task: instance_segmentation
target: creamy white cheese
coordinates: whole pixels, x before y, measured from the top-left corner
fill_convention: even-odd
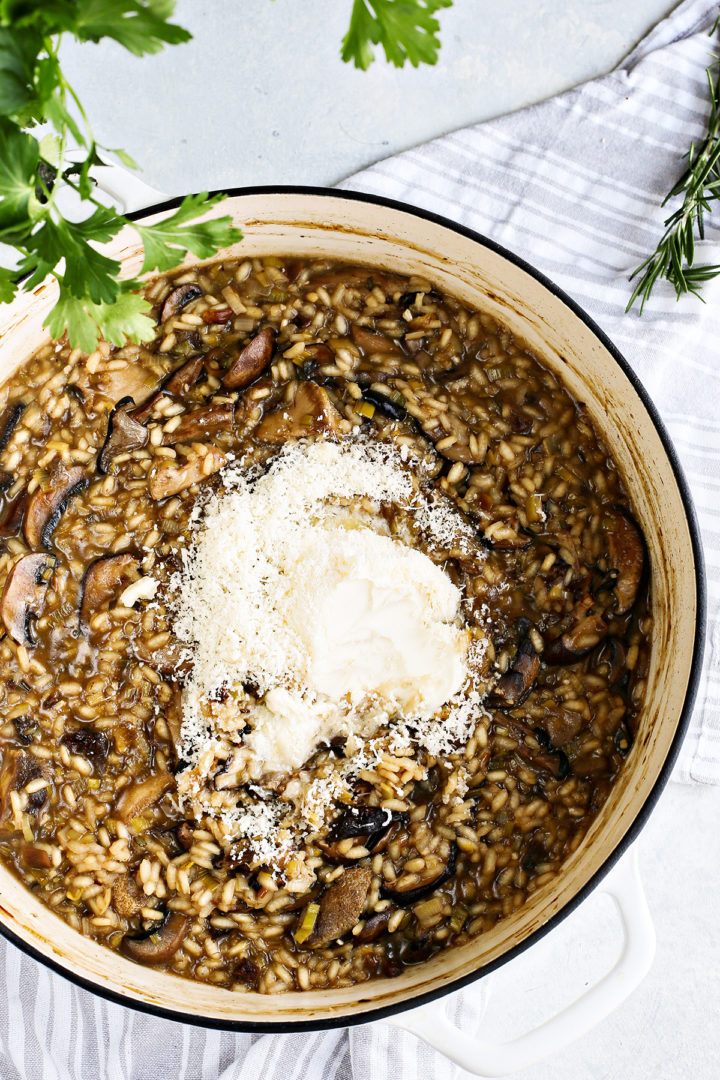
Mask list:
[[[193,669],[183,696],[185,754],[192,761],[208,729],[207,701],[222,687],[231,699],[224,711],[224,731],[236,699],[238,735],[248,722],[252,730],[242,738],[251,777],[290,772],[301,766],[319,745],[338,735],[370,736],[385,722],[427,720],[462,690],[468,675],[469,636],[459,623],[461,594],[440,566],[423,553],[390,536],[379,506],[385,502],[416,509],[428,520],[427,506],[417,503],[418,494],[409,474],[386,448],[361,444],[312,443],[289,446],[259,479],[238,473],[225,479],[229,490],[215,496],[206,506],[178,581],[176,633],[192,650]],[[250,682],[261,702],[249,704],[242,687]]]

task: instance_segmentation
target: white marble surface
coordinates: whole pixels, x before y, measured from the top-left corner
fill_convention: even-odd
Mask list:
[[[349,19],[349,0],[179,0],[176,19],[193,32],[195,40],[146,60],[133,58],[113,43],[66,48],[64,58],[69,76],[87,107],[99,142],[128,149],[142,166],[148,183],[171,193],[268,183],[331,184],[376,160],[440,134],[532,103],[611,68],[659,18],[674,6],[673,0],[510,0],[456,0],[453,7],[440,13],[443,45],[437,66],[398,70],[379,60],[365,73],[341,62],[338,49]]]
[[[177,19],[194,32],[194,42],[146,61],[137,61],[110,44],[65,50],[68,72],[85,102],[100,142],[126,147],[144,167],[144,179],[169,193],[233,186],[280,183],[328,185],[378,159],[439,134],[539,100],[612,67],[672,4],[670,0],[517,0],[499,6],[494,0],[455,0],[455,7],[441,14],[444,45],[437,68],[397,71],[379,61],[365,74],[342,64],[337,53],[350,8],[349,0],[179,0]],[[651,974],[624,1007],[584,1039],[547,1062],[520,1075],[520,1080],[711,1080],[720,1077],[715,1045],[720,1015],[720,789],[669,786],[639,841],[642,869],[658,935],[658,955]],[[528,953],[502,968],[495,978],[485,1025],[497,1038],[510,1037],[550,1013],[611,964],[619,946],[619,928],[607,901],[595,896]]]

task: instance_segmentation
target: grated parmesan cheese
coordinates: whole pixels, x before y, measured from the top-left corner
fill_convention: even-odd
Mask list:
[[[286,859],[298,840],[287,827],[288,803],[246,800],[233,805],[230,791],[211,791],[210,774],[217,771],[216,746],[225,744],[225,788],[236,786],[236,775],[262,785],[296,772],[321,745],[342,734],[357,751],[338,765],[338,775],[300,786],[289,780],[283,798],[298,792],[296,829],[311,830],[322,824],[328,804],[342,793],[351,777],[386,751],[407,753],[418,744],[437,757],[466,741],[482,710],[482,695],[474,678],[487,642],[470,635],[461,622],[462,595],[438,563],[390,533],[381,508],[388,503],[403,510],[425,538],[439,549],[463,547],[471,539],[472,530],[446,498],[423,491],[406,464],[407,452],[388,444],[349,440],[342,442],[289,442],[261,475],[234,462],[223,471],[223,489],[194,514],[190,546],[183,551],[183,569],[173,577],[175,633],[193,664],[183,695],[182,757],[191,763],[180,777],[180,790],[201,810],[219,816],[230,839],[242,839],[265,863]],[[375,744],[378,730],[389,727],[383,746]]]

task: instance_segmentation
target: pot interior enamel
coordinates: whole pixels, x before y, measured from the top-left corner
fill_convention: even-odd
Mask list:
[[[229,198],[216,213],[231,213],[246,235],[234,254],[288,254],[311,257],[326,256],[426,276],[443,289],[495,316],[560,376],[574,396],[584,402],[620,466],[646,538],[651,565],[654,642],[641,729],[619,779],[588,834],[556,879],[539,890],[520,910],[466,946],[450,949],[392,979],[377,980],[344,989],[267,996],[223,990],[141,967],[81,936],[48,910],[4,868],[0,866],[0,921],[18,942],[64,972],[107,995],[174,1016],[222,1026],[309,1026],[356,1021],[417,1002],[493,965],[530,938],[578,895],[608,862],[654,789],[674,742],[694,678],[700,635],[698,580],[691,530],[678,481],[658,430],[627,374],[594,330],[544,283],[508,256],[450,226],[383,203],[327,194],[291,192],[242,194]],[[55,283],[45,283],[10,306],[0,307],[0,381],[6,380],[48,336],[41,326],[55,296]],[[107,248],[135,274],[142,261],[135,234],[128,228]]]

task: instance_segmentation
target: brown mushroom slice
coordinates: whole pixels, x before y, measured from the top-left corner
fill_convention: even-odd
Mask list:
[[[244,389],[264,371],[270,363],[274,352],[276,335],[273,329],[266,327],[259,332],[242,350],[222,379],[222,384],[225,389],[232,390]]]
[[[32,622],[33,618],[39,616],[43,608],[46,591],[57,562],[55,556],[43,552],[29,554],[21,558],[12,568],[7,578],[0,602],[0,617],[10,637],[18,644],[27,646],[36,643]]]
[[[123,918],[128,919],[138,914],[147,901],[144,894],[131,876],[127,874],[113,884],[111,892],[113,909]]]
[[[129,359],[124,367],[111,370],[101,370],[99,392],[114,404],[129,397],[141,406],[153,393],[157,383],[157,376],[151,368],[156,359],[145,349],[140,346],[134,359]],[[144,367],[144,362],[149,365]]]
[[[168,772],[158,772],[143,781],[130,782],[120,793],[115,803],[113,810],[113,815],[125,824],[140,814],[148,807],[154,804],[175,785],[174,777]]]
[[[561,707],[538,721],[547,734],[553,746],[557,748],[563,746],[577,735],[583,727],[585,722],[581,713]]]
[[[216,446],[207,446],[205,453],[195,455],[182,465],[166,459],[162,460],[150,477],[148,487],[151,497],[158,501],[183,491],[197,483],[205,480],[225,466],[227,458]]]
[[[147,444],[149,436],[147,429],[133,415],[135,401],[130,397],[126,397],[117,403],[109,415],[106,437],[97,459],[97,465],[98,471],[104,474],[108,473],[113,460],[116,456],[142,448]]]
[[[595,671],[606,676],[609,686],[616,686],[623,676],[626,670],[626,650],[624,645],[618,638],[610,637],[601,642],[594,651],[590,659],[591,668]]]
[[[351,325],[351,335],[354,342],[366,356],[374,354],[402,356],[403,351],[399,343],[383,334],[372,331],[355,323]]]
[[[90,728],[82,728],[75,731],[67,732],[60,738],[60,744],[66,747],[71,754],[82,756],[97,765],[101,765],[106,759],[110,751],[111,745],[110,738],[103,732],[94,730]]]
[[[384,851],[401,826],[407,822],[407,814],[380,808],[360,806],[348,808],[333,824],[324,842],[318,840],[318,845],[332,862],[352,866],[358,859]],[[346,844],[351,839],[351,845]]]
[[[558,665],[573,664],[592,651],[607,634],[609,628],[599,614],[592,614],[584,617],[573,627],[558,637],[546,643],[543,653],[543,658],[548,665]]]
[[[179,912],[170,912],[160,927],[141,937],[124,936],[120,945],[120,951],[127,957],[137,962],[148,965],[168,964],[181,946],[190,926],[190,919]]]
[[[201,317],[204,323],[209,324],[224,324],[231,321],[235,315],[234,311],[230,308],[221,308],[217,307],[207,309],[203,311]]]
[[[12,802],[10,798],[10,792],[22,790],[30,781],[38,778],[43,774],[37,759],[24,751],[10,748],[3,751],[0,769],[0,826],[5,825],[12,814]],[[47,796],[47,789],[42,789],[29,797],[28,809],[35,814],[43,805]]]
[[[50,853],[46,850],[32,845],[26,844],[21,847],[21,857],[24,863],[36,869],[50,869],[52,866],[52,859]]]
[[[372,879],[372,873],[369,867],[350,867],[322,894],[319,903],[319,909],[313,931],[306,944],[310,947],[320,947],[341,937],[352,930],[361,917]]]
[[[204,295],[204,291],[197,283],[186,283],[176,287],[167,297],[163,305],[161,312],[161,321],[163,323],[172,317],[178,314],[193,301]]]
[[[643,575],[645,560],[645,545],[639,529],[629,516],[620,512],[616,519],[617,524],[609,534],[609,561],[612,568],[616,573],[614,588],[616,603],[615,611],[619,616],[627,613],[635,602]]]
[[[292,438],[299,438],[326,433],[335,434],[339,431],[340,415],[330,400],[326,390],[313,382],[304,382],[298,387],[293,404],[283,405],[265,416],[257,430],[257,438],[261,441],[273,443],[282,443]]]
[[[562,750],[558,749],[553,752],[541,750],[538,753],[522,742],[514,749],[514,754],[533,769],[537,771],[550,773],[557,780],[562,781],[569,775],[569,764],[567,756]]]
[[[361,943],[368,943],[376,940],[387,932],[389,923],[394,913],[393,908],[388,908],[383,911],[374,914],[366,920],[361,930],[354,936],[354,940]]]
[[[16,535],[20,530],[22,526],[29,498],[28,491],[24,489],[14,497],[16,498],[6,503],[0,516],[0,538],[5,538]]]
[[[416,873],[401,874],[392,884],[386,883],[381,886],[380,895],[386,899],[390,899],[400,906],[408,906],[427,896],[453,877],[456,871],[457,855],[457,845],[452,841],[446,860],[435,854],[426,856],[424,869]]]
[[[15,429],[26,406],[23,402],[8,406],[0,414],[0,451],[4,450],[8,443]]]
[[[160,400],[165,396],[176,396],[183,397],[198,380],[204,367],[206,356],[198,355],[190,358],[167,376],[158,389],[145,403],[132,411],[132,418],[143,425],[152,414]]]
[[[525,637],[520,641],[513,661],[509,668],[499,679],[490,697],[491,704],[501,708],[513,708],[521,703],[529,693],[540,669],[540,659],[529,637]]]
[[[38,488],[29,498],[24,516],[23,531],[28,546],[32,548],[48,547],[52,535],[72,495],[87,483],[85,472],[81,466],[66,468],[62,466],[53,476],[50,487],[46,490]]]
[[[109,603],[123,585],[136,579],[139,568],[138,558],[126,553],[104,556],[93,561],[88,567],[83,578],[79,619],[81,627],[88,628],[93,615],[102,610],[105,605]]]
[[[162,445],[173,445],[180,442],[188,442],[200,440],[205,436],[224,430],[232,429],[234,410],[234,405],[230,402],[216,402],[205,407],[199,408],[187,413],[181,417],[179,423],[170,431],[163,434]]]

